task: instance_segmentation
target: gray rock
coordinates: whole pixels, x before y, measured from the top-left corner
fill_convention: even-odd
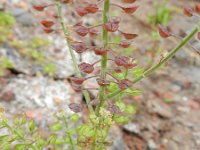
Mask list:
[[[124,142],[122,137],[119,137],[115,139],[112,146],[109,150],[127,150],[127,148]]]
[[[15,101],[12,101],[12,105],[10,106],[18,106],[18,109],[31,108],[35,107],[34,106],[38,108],[39,107],[43,108],[43,107],[51,109],[57,109],[55,99],[59,99],[62,104],[62,108],[65,109],[70,102],[71,104],[70,100],[72,97],[72,93],[73,91],[69,83],[61,81],[55,81],[45,77],[32,77],[32,78],[24,76],[21,76],[11,79],[8,85],[4,87],[4,90],[11,89],[12,89],[12,91],[15,95]],[[79,95],[75,96],[73,96],[74,102],[78,102],[81,99]]]
[[[125,125],[124,124],[124,129],[128,131],[136,134],[140,134],[141,132],[138,125],[134,123],[131,122],[129,123]]]
[[[151,100],[150,102],[149,100],[147,104],[150,112],[156,113],[161,116],[165,118],[169,118],[173,117],[173,113],[172,110],[168,105],[157,100]]]
[[[13,8],[15,9],[11,10],[12,15],[16,18],[17,22],[25,26],[30,26],[34,24],[36,20],[31,13],[28,12],[22,9],[18,8]]]
[[[148,146],[149,150],[156,150],[157,148],[157,146],[153,139],[150,139],[148,142]]]

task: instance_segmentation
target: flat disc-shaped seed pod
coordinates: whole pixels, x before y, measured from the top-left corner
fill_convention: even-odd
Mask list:
[[[121,7],[121,9],[123,9],[125,13],[129,14],[133,14],[138,8],[138,6],[129,6],[127,7]]]
[[[127,3],[133,3],[137,1],[135,0],[122,0],[122,2]]]
[[[130,88],[132,85],[133,84],[132,81],[131,81],[127,79],[123,79],[125,80],[120,80],[118,83],[119,88],[123,90]]]
[[[84,62],[80,64],[79,67],[81,71],[86,73],[89,74],[93,72],[94,70],[94,69],[93,65],[86,63],[85,64]]]
[[[70,105],[69,103],[69,107],[73,112],[77,113],[82,111],[82,106],[79,104],[75,103],[71,103]]]

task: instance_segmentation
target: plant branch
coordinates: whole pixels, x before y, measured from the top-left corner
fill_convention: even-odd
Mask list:
[[[99,116],[99,112],[101,107],[104,105],[106,96],[105,95],[105,87],[103,86],[100,87],[99,96],[100,103],[97,107],[96,111],[96,115]],[[106,54],[102,56],[101,65],[101,73],[100,75],[103,80],[107,79],[106,78],[107,64],[107,54]],[[103,23],[105,24],[108,20],[108,16],[107,16],[109,12],[110,2],[110,0],[104,0],[103,18]],[[104,48],[107,47],[108,43],[108,32],[103,28],[102,27],[103,33],[102,35]]]
[[[65,37],[67,37],[68,37],[69,35],[66,27],[64,23],[64,19],[62,13],[62,7],[60,2],[56,2],[56,4],[58,12],[58,16],[59,16],[62,29],[65,36]],[[78,77],[82,77],[80,70],[78,66],[77,59],[76,61],[75,55],[73,51],[69,45],[69,43],[67,39],[67,38],[66,39],[66,44],[68,47],[68,49],[70,53],[74,66],[76,73]],[[87,104],[88,107],[90,112],[93,113],[94,113],[94,111],[91,105],[90,104],[90,96],[88,92],[87,91],[83,91],[83,94],[86,100]]]
[[[194,28],[192,32],[183,39],[180,44],[171,51],[170,51],[168,55],[164,58],[157,64],[144,72],[143,76],[141,76],[137,78],[132,82],[135,83],[136,83],[144,78],[148,76],[154,72],[158,69],[163,65],[170,59],[184,46],[191,40],[198,31],[199,29],[198,25],[197,27]],[[121,93],[123,91],[119,90],[117,90],[112,93],[108,95],[108,98],[111,98]]]

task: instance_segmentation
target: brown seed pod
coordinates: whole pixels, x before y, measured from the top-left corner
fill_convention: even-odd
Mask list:
[[[41,5],[33,5],[33,8],[38,11],[43,11],[46,7],[47,6]]]
[[[87,49],[87,47],[84,43],[80,42],[75,42],[71,44],[71,46],[76,52],[80,54],[81,53],[85,52]]]
[[[195,12],[199,14],[200,14],[200,3],[199,3],[195,5]]]
[[[120,31],[120,33],[126,38],[124,39],[130,40],[135,38],[139,36],[137,35],[139,34],[127,33]]]
[[[88,30],[90,31],[89,32],[90,36],[95,36],[99,34],[97,33],[99,33],[97,29],[92,28]]]
[[[49,28],[52,27],[55,23],[51,20],[43,20],[40,22],[45,28]]]
[[[116,65],[119,66],[123,66],[128,63],[129,59],[129,57],[123,56],[116,56],[114,59]]]
[[[133,84],[132,81],[128,80],[129,79],[125,79],[123,80],[119,80],[118,85],[120,89],[124,90],[130,88],[132,85]]]
[[[70,80],[74,83],[80,85],[87,79],[83,77],[70,77]]]
[[[82,17],[88,14],[89,12],[82,7],[78,7],[77,9],[76,7],[76,11],[78,15]]]
[[[79,35],[84,37],[85,36],[89,33],[89,29],[88,28],[81,25],[80,26],[76,26],[75,28],[75,32]]]
[[[94,69],[93,65],[92,65],[84,62],[80,64],[79,67],[82,72],[89,74],[93,72],[94,70]]]
[[[43,28],[43,31],[46,33],[52,33],[54,30],[55,29],[49,28]]]
[[[127,41],[123,41],[118,44],[120,47],[126,48],[130,47],[131,43]]]
[[[107,53],[109,50],[105,48],[99,48],[97,47],[93,49],[96,55],[103,55],[107,54]]]
[[[116,32],[118,30],[120,21],[121,19],[118,17],[113,17],[111,18],[110,18],[108,22],[104,24],[104,29],[109,32]]]
[[[122,72],[122,68],[117,66],[117,68],[115,65],[114,70],[116,73],[121,73]]]
[[[193,9],[187,6],[184,6],[183,8],[183,12],[186,16],[191,17],[193,16]]]
[[[72,84],[72,88],[73,88],[75,92],[81,92],[82,91],[82,87],[83,86],[79,85]]]
[[[102,86],[106,86],[110,85],[110,81],[99,78],[96,79],[96,80],[99,85]]]
[[[97,5],[97,4],[87,2],[83,3],[85,4],[84,9],[85,10],[89,13],[96,13],[99,9]]]
[[[108,109],[112,114],[116,114],[120,113],[120,110],[118,106],[114,105],[110,106],[109,105]]]
[[[122,0],[122,2],[127,3],[133,3],[137,1],[135,0]]]
[[[159,25],[158,29],[159,33],[162,38],[166,38],[171,36],[171,33],[165,28],[160,25]]]
[[[123,9],[125,13],[129,14],[133,14],[138,8],[138,6],[129,6],[127,7],[121,7],[121,9]]]
[[[69,107],[73,112],[78,113],[82,111],[82,106],[79,104],[75,103],[71,103],[70,105],[69,103]]]

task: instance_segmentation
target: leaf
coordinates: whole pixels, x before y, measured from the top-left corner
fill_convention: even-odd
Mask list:
[[[70,117],[70,121],[75,122],[77,122],[79,119],[79,115],[75,113],[76,114],[74,114]]]
[[[114,104],[117,106],[118,106],[121,111],[125,111],[124,110],[126,106],[125,103],[121,101],[118,101]]]
[[[115,122],[119,124],[124,124],[128,122],[129,120],[129,118],[124,116],[115,116],[114,119]]]
[[[55,141],[55,144],[58,146],[60,146],[65,143],[64,139],[63,138],[59,138],[57,137]]]
[[[128,95],[137,96],[141,94],[142,92],[142,91],[135,89],[127,89],[124,91],[122,92]]]
[[[33,131],[34,130],[36,126],[34,120],[30,120],[28,123],[28,127],[29,131]]]
[[[15,145],[15,150],[24,150],[26,146],[23,144],[19,144]]]
[[[132,114],[136,113],[136,106],[132,105],[128,105],[127,107],[126,105],[125,112],[128,114]]]
[[[109,86],[107,86],[108,91],[112,93],[113,92],[119,89],[117,84],[112,82],[111,82]]]
[[[141,68],[134,69],[133,73],[133,77],[136,78],[137,78],[143,75],[144,71],[144,68],[143,67]]]
[[[1,136],[0,137],[0,144],[2,141],[2,143],[7,141],[11,138],[10,137],[9,135],[3,135]]]
[[[60,131],[62,128],[62,124],[58,122],[54,122],[56,123],[53,123],[50,127],[51,130],[55,132]]]

